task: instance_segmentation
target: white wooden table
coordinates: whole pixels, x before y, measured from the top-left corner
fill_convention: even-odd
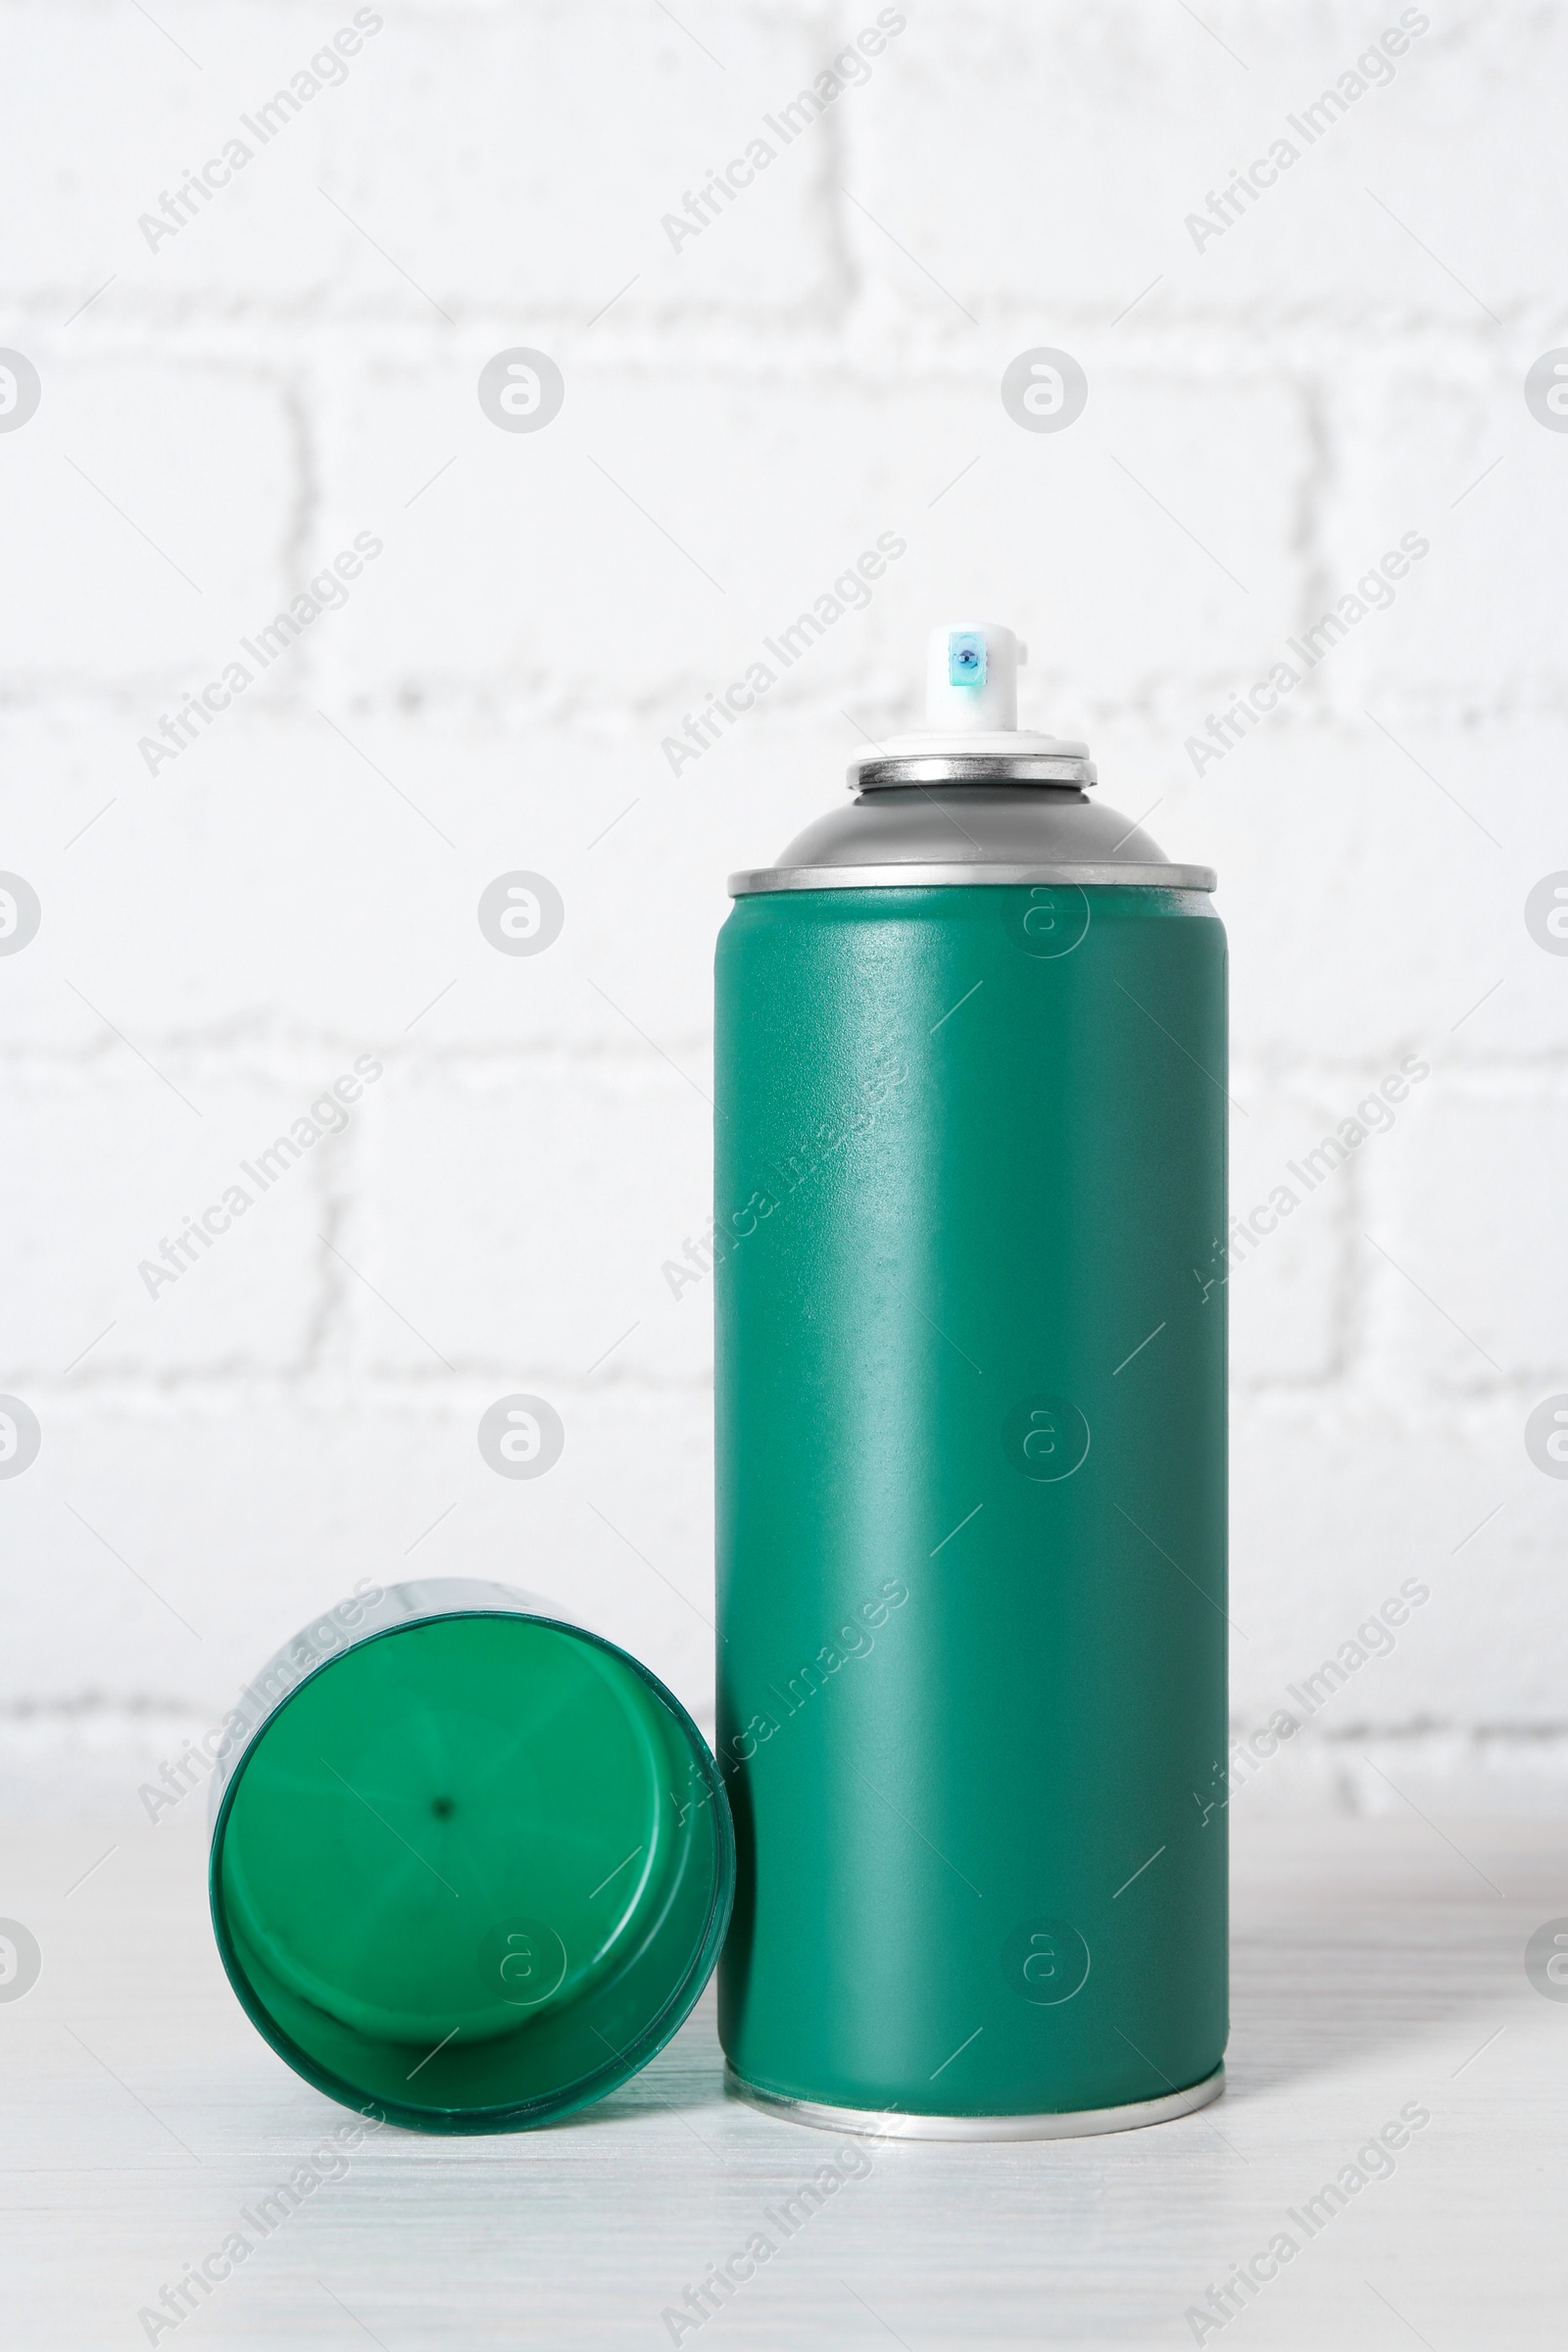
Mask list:
[[[974,2146],[888,2144],[788,2238],[762,2217],[849,2142],[765,2118],[725,2097],[710,1995],[652,2069],[580,2121],[532,2134],[446,2142],[388,2130],[360,2148],[179,2324],[151,2337],[138,2313],[223,2241],[345,2117],[286,2070],[251,2030],[223,1982],[207,1924],[199,1824],[61,1823],[6,1833],[0,1907],[37,1936],[44,1970],[26,1997],[0,2004],[8,2222],[6,2340],[21,2352],[177,2343],[180,2349],[286,2344],[296,2352],[668,2345],[684,2290],[761,2230],[778,2250],[682,2344],[725,2347],[1191,2344],[1208,2291],[1287,2230],[1300,2250],[1202,2342],[1239,2346],[1494,2348],[1561,2344],[1568,2335],[1568,2008],[1532,1988],[1522,1963],[1531,1931],[1568,1909],[1568,1835],[1551,1824],[1480,1825],[1403,1820],[1236,1824],[1234,2023],[1227,2097],[1203,2113],[1162,2128],[1075,2142]],[[1392,2163],[1311,2234],[1290,2218],[1409,2104],[1431,2113]]]

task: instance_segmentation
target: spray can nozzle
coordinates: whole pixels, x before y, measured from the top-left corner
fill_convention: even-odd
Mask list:
[[[925,727],[943,733],[994,733],[1017,728],[1016,671],[1027,652],[1011,630],[998,623],[948,624],[931,632],[927,642]]]
[[[984,686],[988,667],[984,636],[975,632],[952,631],[948,639],[950,683],[956,685]]]
[[[1086,745],[1017,728],[1017,670],[1027,662],[1027,649],[1011,629],[996,622],[974,621],[940,625],[926,639],[924,726],[857,754],[850,770],[850,786],[858,792],[905,784],[999,782],[1084,788],[1097,780]]]

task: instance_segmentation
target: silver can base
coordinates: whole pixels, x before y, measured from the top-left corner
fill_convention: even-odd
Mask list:
[[[963,2116],[865,2110],[836,2106],[770,2093],[748,2083],[726,2065],[726,2085],[730,2092],[766,2114],[806,2127],[879,2138],[968,2141],[1074,2138],[1146,2127],[1182,2118],[1218,2099],[1226,2085],[1223,2062],[1205,2079],[1182,2090],[1151,2099],[1092,2110],[994,2116]]]

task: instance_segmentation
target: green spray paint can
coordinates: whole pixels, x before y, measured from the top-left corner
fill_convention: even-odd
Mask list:
[[[716,1364],[718,1749],[738,1837],[738,1895],[720,1971],[720,2030],[736,2091],[799,2122],[936,2137],[1066,2136],[1173,2119],[1219,2094],[1226,2029],[1225,943],[1209,869],[1172,864],[1144,833],[1094,802],[1087,747],[1016,730],[1016,639],[982,623],[935,631],[928,650],[927,728],[872,748],[852,768],[853,805],[802,833],[775,867],[737,875],[716,956]]]

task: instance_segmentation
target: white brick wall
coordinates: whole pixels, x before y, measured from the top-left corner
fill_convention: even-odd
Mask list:
[[[560,1592],[710,1708],[710,1295],[661,1278],[707,1217],[710,955],[729,868],[763,858],[834,799],[856,734],[909,715],[922,631],[949,608],[988,608],[1030,638],[1026,715],[1094,740],[1106,797],[1182,856],[1216,861],[1233,945],[1235,1206],[1246,1210],[1406,1055],[1432,1076],[1234,1275],[1236,1724],[1249,1733],[1409,1578],[1431,1593],[1237,1802],[1533,1805],[1568,1796],[1560,1565],[1568,1491],[1526,1457],[1525,1417],[1568,1381],[1559,1201],[1568,1127],[1568,965],[1526,934],[1527,891],[1565,866],[1568,443],[1526,410],[1524,370],[1568,334],[1552,179],[1568,9],[1443,12],[1250,211],[1198,251],[1185,220],[1401,17],[1398,7],[1122,6],[915,0],[871,72],[679,251],[661,223],[877,14],[865,5],[382,5],[350,66],[156,251],[137,224],[355,14],[262,0],[223,9],[8,5],[7,284],[0,335],[41,371],[38,414],[0,441],[0,862],[38,890],[43,927],[0,971],[6,1168],[0,1380],[44,1425],[39,1460],[1,1488],[0,1740],[26,1802],[134,1804],[134,1786],[293,1625],[364,1575],[492,1570]],[[908,553],[732,736],[673,780],[660,740],[886,529]],[[136,1267],[362,1054],[384,1065],[352,1115],[171,1287],[150,1298]],[[1184,745],[1408,531],[1431,550],[1257,731],[1199,777]],[[383,551],[234,706],[150,776],[137,744],[362,531]],[[478,1413],[515,1388],[554,1397],[569,1442],[548,1479],[500,1481],[477,1453]],[[496,955],[474,922],[485,883],[518,866],[552,876],[568,909],[562,940],[538,958]],[[564,371],[566,405],[541,434],[498,432],[474,397],[482,363],[515,344],[545,348]],[[1024,434],[997,397],[1006,361],[1041,342],[1075,353],[1092,393],[1069,432]]]

